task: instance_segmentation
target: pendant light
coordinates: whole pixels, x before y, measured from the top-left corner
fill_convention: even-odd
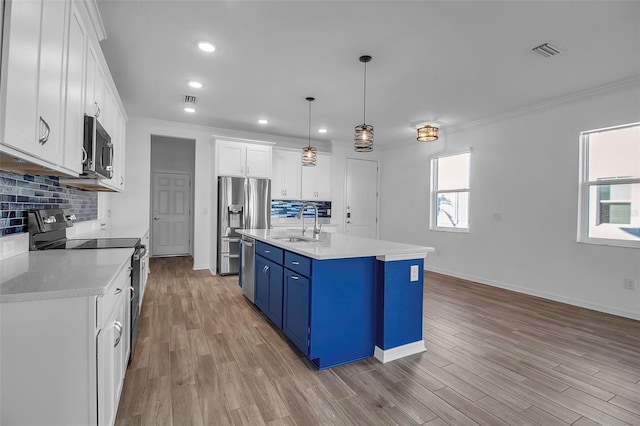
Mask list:
[[[438,140],[439,136],[439,128],[438,124],[430,123],[426,123],[417,129],[417,141],[424,142],[429,142]]]
[[[308,132],[309,130],[308,137],[308,146],[303,148],[302,157],[302,166],[316,166],[317,150],[316,148],[310,145],[311,123],[311,103],[316,99],[312,97],[307,97],[306,99],[309,103],[309,120],[308,125],[309,123]]]
[[[372,57],[368,55],[364,55],[359,58],[360,62],[364,62],[364,85],[363,108],[363,124],[355,127],[354,148],[356,152],[371,152],[373,149],[373,126],[366,124],[366,64],[371,61]]]

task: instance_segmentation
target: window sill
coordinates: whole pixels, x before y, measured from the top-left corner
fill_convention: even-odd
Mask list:
[[[637,249],[640,248],[640,241],[613,240],[609,239],[602,239],[588,238],[586,239],[580,239],[576,242],[580,244],[585,244],[596,245],[617,247],[626,248],[633,248]]]
[[[450,232],[455,233],[469,233],[469,228],[458,228],[438,227],[430,227],[430,231],[435,231]]]

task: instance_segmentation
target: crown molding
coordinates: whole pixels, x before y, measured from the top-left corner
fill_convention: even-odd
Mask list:
[[[309,144],[307,139],[303,139],[281,136],[259,133],[249,132],[231,129],[220,128],[187,123],[163,120],[139,116],[131,116],[130,121],[134,121],[140,123],[144,123],[154,126],[168,126],[192,131],[196,131],[209,134],[212,141],[219,139],[229,140],[241,142],[252,142],[274,144],[283,144],[297,147]],[[316,140],[311,139],[311,143],[323,146],[324,150],[318,147],[320,152],[327,152],[327,147],[331,147],[331,142]]]
[[[634,77],[618,81],[605,85],[567,95],[538,103],[525,106],[503,113],[449,127],[448,130],[452,133],[478,126],[533,112],[550,107],[567,103],[581,99],[638,84],[640,83],[640,76],[634,76]]]
[[[100,14],[96,0],[84,0],[85,7],[89,15],[92,26],[97,37],[98,41],[104,41],[107,37],[106,31]]]

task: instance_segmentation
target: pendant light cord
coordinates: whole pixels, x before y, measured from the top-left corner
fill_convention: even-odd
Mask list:
[[[310,148],[310,141],[311,123],[311,100],[309,100],[309,115],[308,132],[308,145]]]
[[[364,62],[364,86],[363,90],[364,94],[363,99],[364,99],[363,104],[363,124],[366,124],[366,77],[367,75],[366,70],[367,62]]]

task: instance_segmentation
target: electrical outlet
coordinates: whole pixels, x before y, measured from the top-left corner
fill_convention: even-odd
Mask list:
[[[624,283],[624,287],[629,290],[635,290],[636,286],[636,279],[634,278],[625,278]]]

